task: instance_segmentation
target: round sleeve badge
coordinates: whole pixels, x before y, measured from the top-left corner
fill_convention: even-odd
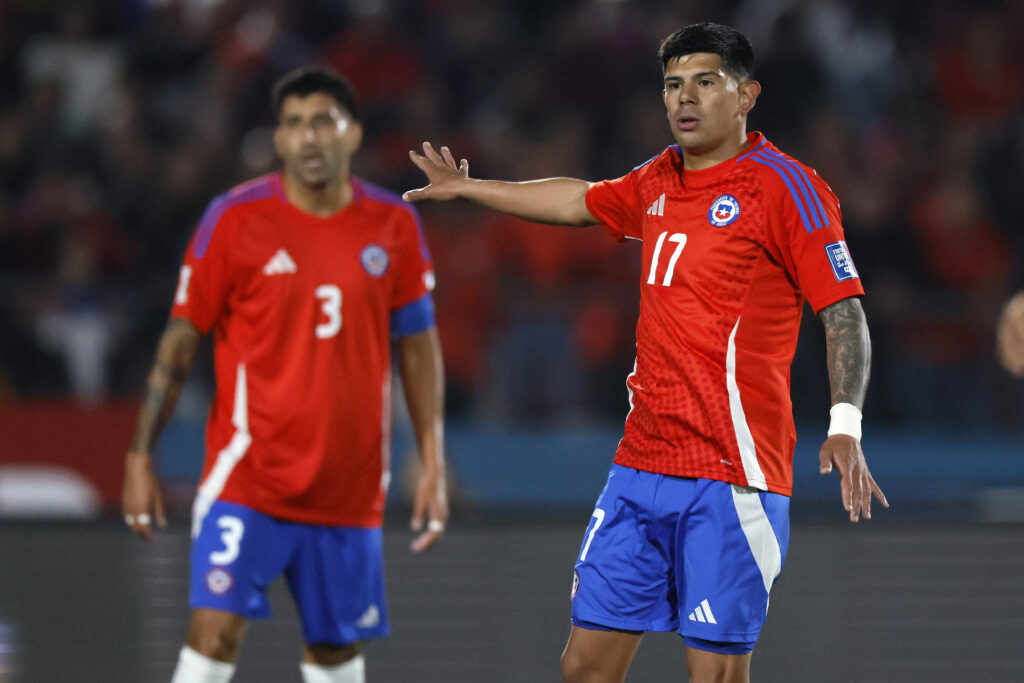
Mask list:
[[[720,196],[714,200],[708,212],[708,219],[712,226],[720,227],[728,225],[734,222],[740,214],[740,205],[737,199],[733,195],[726,194]]]
[[[380,246],[375,244],[370,244],[363,249],[360,255],[360,259],[363,267],[371,276],[380,277],[386,272],[389,261],[388,253]]]

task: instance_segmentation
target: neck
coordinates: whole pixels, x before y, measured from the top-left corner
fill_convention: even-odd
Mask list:
[[[310,185],[302,182],[286,171],[282,174],[284,190],[288,200],[298,208],[307,213],[322,217],[333,215],[348,206],[352,202],[353,192],[351,180],[347,173],[330,182],[319,185]]]
[[[740,154],[749,146],[745,127],[717,146],[706,149],[690,149],[680,146],[683,150],[683,160],[685,169],[694,171],[706,169],[728,160]]]

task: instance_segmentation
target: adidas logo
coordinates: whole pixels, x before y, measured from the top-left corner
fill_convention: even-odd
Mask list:
[[[297,267],[285,249],[281,248],[274,255],[267,263],[263,269],[264,275],[284,274],[297,272]]]
[[[718,624],[713,614],[707,599],[704,599],[698,607],[694,611],[690,613],[688,617],[690,621],[696,621],[704,623]]]
[[[649,215],[664,216],[665,194],[664,192],[659,197],[646,212]]]

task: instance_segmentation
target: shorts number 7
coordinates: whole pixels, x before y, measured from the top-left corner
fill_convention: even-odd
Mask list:
[[[598,529],[601,525],[605,517],[605,511],[599,508],[596,508],[593,513],[592,517],[596,519],[590,531],[586,542],[580,556],[580,562],[585,561],[591,544]]]

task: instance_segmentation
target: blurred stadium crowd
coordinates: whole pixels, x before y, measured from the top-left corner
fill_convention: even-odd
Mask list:
[[[1021,387],[998,369],[993,359],[993,326],[1000,304],[1023,283],[1024,225],[1024,2],[949,1],[773,0],[651,2],[640,0],[148,0],[91,1],[2,0],[0,18],[0,402],[44,395],[73,395],[86,402],[140,392],[171,299],[181,254],[208,201],[232,185],[275,168],[268,91],[274,79],[293,67],[318,60],[348,75],[361,97],[367,137],[356,159],[355,174],[398,192],[423,184],[406,153],[427,138],[471,160],[471,174],[513,180],[564,174],[593,180],[620,176],[672,143],[660,100],[659,40],[682,24],[709,19],[737,25],[752,38],[763,91],[750,125],[820,172],[841,198],[848,241],[869,295],[865,302],[876,347],[868,414],[890,422],[961,427],[1008,426],[1024,419]],[[438,274],[437,306],[448,375],[448,410],[452,416],[536,426],[625,417],[625,378],[632,364],[640,262],[637,244],[618,245],[601,231],[541,227],[459,204],[421,206]],[[808,311],[793,378],[796,419],[826,419],[828,395],[821,327]]]

